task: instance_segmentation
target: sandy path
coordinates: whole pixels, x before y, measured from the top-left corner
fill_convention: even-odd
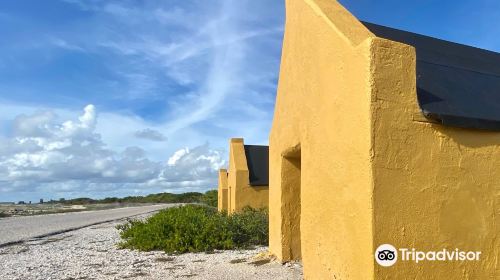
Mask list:
[[[0,246],[10,243],[28,240],[37,237],[57,232],[61,232],[83,227],[107,221],[115,220],[159,210],[168,207],[175,206],[175,204],[165,205],[153,205],[137,207],[132,207],[104,210],[45,215],[19,217],[15,217],[0,219]]]

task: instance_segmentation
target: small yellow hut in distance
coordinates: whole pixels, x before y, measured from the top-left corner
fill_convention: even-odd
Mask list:
[[[221,211],[228,211],[228,178],[227,170],[225,169],[221,169],[219,170],[218,183],[218,210]]]
[[[283,261],[302,259],[305,279],[500,279],[500,54],[448,42],[412,33],[360,22],[335,0],[286,0],[286,23],[277,96],[269,150],[270,165],[269,178],[270,251]],[[380,266],[375,259],[375,250],[382,244],[422,251],[454,250],[481,252],[480,259],[475,261],[404,261],[401,255],[391,267]]]
[[[229,167],[227,171],[223,169],[219,171],[219,203],[218,207],[219,211],[226,210],[230,213],[237,212],[247,206],[254,208],[267,208],[269,197],[269,160],[268,155],[269,153],[268,146],[248,145],[244,145],[243,139],[239,138],[234,138],[230,140],[229,158]]]

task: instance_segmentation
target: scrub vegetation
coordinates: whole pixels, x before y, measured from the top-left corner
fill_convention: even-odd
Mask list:
[[[200,199],[200,202],[209,206],[217,208],[218,198],[218,191],[216,190],[211,190],[206,192],[205,193]]]
[[[10,215],[6,213],[2,212],[0,212],[0,218],[10,217]]]
[[[161,250],[167,253],[208,252],[215,250],[222,250],[250,248],[256,245],[268,245],[268,215],[267,210],[258,210],[247,208],[238,213],[229,215],[223,212],[218,212],[215,208],[198,205],[187,205],[165,209],[145,220],[134,220],[117,227],[120,231],[120,235],[123,241],[118,245],[122,248],[137,249],[143,251]]]
[[[212,197],[214,191],[209,191],[204,194],[197,192],[191,192],[178,194],[168,193],[164,193],[152,194],[145,196],[129,196],[122,198],[113,197],[109,197],[102,199],[81,198],[52,200],[47,203],[58,203],[66,205],[75,205],[98,204],[121,203],[199,203],[203,202],[207,200],[206,196]],[[215,197],[217,197],[217,192],[215,189]]]

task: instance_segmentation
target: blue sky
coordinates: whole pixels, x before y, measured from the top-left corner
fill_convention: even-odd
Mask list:
[[[272,119],[284,23],[284,1],[256,0],[111,1],[97,0],[17,0],[0,2],[0,201],[10,200],[88,196],[100,197],[161,192],[203,191],[216,186],[216,169],[227,165],[227,147],[229,137],[244,137],[247,144],[266,144]],[[359,1],[340,1],[360,19],[496,51],[500,51],[498,20],[500,16],[500,3],[496,1]]]

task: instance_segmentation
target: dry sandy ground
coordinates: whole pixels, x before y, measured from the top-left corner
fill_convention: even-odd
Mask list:
[[[0,248],[0,279],[128,279],[264,279],[302,279],[302,269],[300,264],[288,264],[284,265],[271,261],[265,257],[266,247],[243,251],[227,251],[210,254],[187,254],[175,256],[170,256],[160,252],[151,252],[147,253],[128,250],[120,250],[116,248],[116,244],[119,240],[118,232],[115,228],[121,221],[102,224],[48,237],[32,240],[19,244]]]

